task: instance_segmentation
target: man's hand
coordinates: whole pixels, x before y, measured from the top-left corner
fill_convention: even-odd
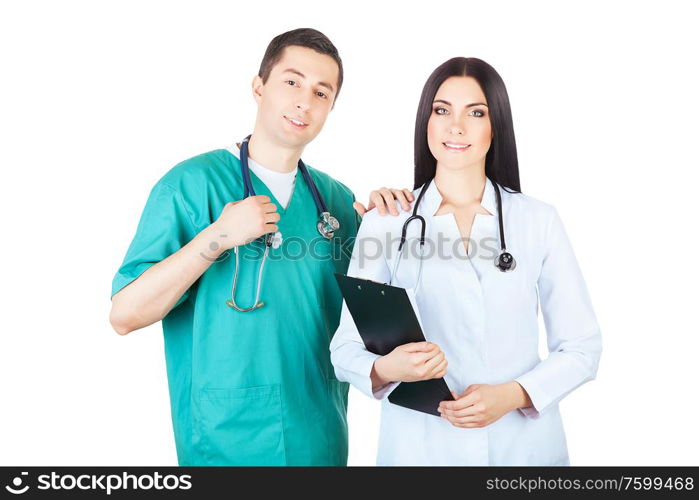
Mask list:
[[[414,198],[412,192],[406,188],[401,190],[399,189],[389,189],[384,187],[377,190],[371,191],[368,208],[359,202],[354,202],[353,206],[360,216],[364,216],[365,213],[375,208],[377,208],[381,216],[386,215],[387,211],[396,217],[399,213],[395,205],[394,200],[398,200],[403,210],[410,211],[410,203]]]
[[[496,421],[510,411],[527,406],[527,402],[531,403],[525,390],[514,380],[513,382],[493,385],[489,384],[474,384],[469,386],[462,395],[458,396],[452,392],[456,401],[442,401],[438,408],[441,416],[457,427],[468,428],[484,427]]]
[[[267,233],[279,231],[276,223],[280,220],[280,216],[277,212],[277,208],[268,196],[262,195],[255,195],[240,201],[230,202],[225,205],[219,217],[212,225],[216,227],[217,236],[223,250],[246,244]]]
[[[392,382],[411,382],[443,377],[446,373],[447,361],[444,354],[437,344],[429,342],[413,342],[396,347],[392,352],[375,360],[374,369],[381,384]]]

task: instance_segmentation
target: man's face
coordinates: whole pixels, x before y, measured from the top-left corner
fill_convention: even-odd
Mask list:
[[[339,67],[333,58],[308,48],[297,46],[288,46],[284,50],[281,58],[272,69],[266,83],[263,84],[260,77],[256,76],[253,82],[253,93],[258,104],[257,125],[263,127],[266,134],[283,146],[293,148],[302,148],[316,137],[322,128],[334,102],[339,74]]]

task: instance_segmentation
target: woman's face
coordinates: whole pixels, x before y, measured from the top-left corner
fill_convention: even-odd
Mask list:
[[[484,168],[486,155],[491,144],[492,134],[487,102],[482,90],[476,80],[472,77],[459,76],[446,79],[439,88],[433,101],[431,114],[428,122],[427,135],[429,149],[440,167],[457,170],[476,165]]]

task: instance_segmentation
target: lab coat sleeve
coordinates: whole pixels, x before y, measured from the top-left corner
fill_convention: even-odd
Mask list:
[[[376,399],[385,399],[399,383],[393,382],[380,387],[373,391],[370,375],[375,361],[380,356],[367,350],[359,334],[355,324],[344,300],[339,325],[330,344],[331,358],[337,378],[341,381],[348,382],[365,394]],[[390,273],[384,256],[386,240],[385,235],[379,234],[371,215],[365,216],[360,226],[354,246],[350,263],[348,268],[347,275],[379,282],[389,282]]]
[[[152,188],[138,224],[135,235],[126,253],[124,260],[113,279],[111,297],[136,279],[150,267],[168,257],[180,249],[196,236],[197,231],[181,194],[177,190],[161,180]],[[185,301],[190,295],[191,287],[178,300],[173,309]]]
[[[550,207],[546,250],[538,282],[539,301],[546,329],[549,354],[547,358],[519,377],[515,379],[528,393],[533,406],[519,409],[525,416],[536,418],[582,384],[595,378],[602,350],[600,330],[582,274],[557,209]]]

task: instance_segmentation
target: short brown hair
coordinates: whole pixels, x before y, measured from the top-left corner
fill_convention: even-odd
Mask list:
[[[267,48],[261,63],[258,74],[264,84],[268,79],[271,71],[281,58],[284,50],[288,46],[297,46],[309,48],[321,54],[327,55],[333,58],[337,64],[339,70],[338,74],[337,89],[335,93],[335,100],[336,100],[343,82],[343,67],[341,59],[336,48],[330,40],[321,32],[311,28],[300,28],[286,32],[275,37],[270,43]]]

